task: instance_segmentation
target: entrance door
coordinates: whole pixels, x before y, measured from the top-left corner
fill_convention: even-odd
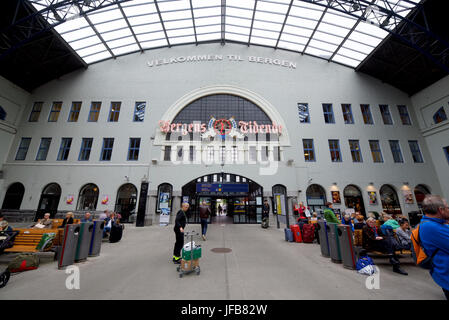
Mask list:
[[[57,183],[53,183],[46,186],[42,192],[38,207],[35,218],[35,222],[39,219],[43,218],[45,213],[50,213],[50,218],[53,219],[56,215],[61,195],[61,188]]]
[[[137,188],[132,184],[125,184],[120,187],[117,194],[117,198],[115,208],[115,212],[120,213],[121,217],[121,222],[129,222],[129,216],[135,213],[136,206],[137,200]]]

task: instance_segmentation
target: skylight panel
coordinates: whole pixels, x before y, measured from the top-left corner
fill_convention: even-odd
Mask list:
[[[56,31],[61,34],[75,31],[89,26],[88,22],[83,18],[79,18],[67,21],[55,27]]]
[[[156,24],[152,24],[137,26],[132,26],[133,30],[136,34],[151,33],[158,31],[163,31],[162,26],[160,23],[154,23]]]
[[[232,32],[241,34],[249,36],[250,28],[240,27],[238,26],[226,25],[226,32]]]
[[[284,31],[281,36],[281,42],[282,40],[294,43],[299,43],[306,44],[309,38],[312,31],[308,30],[303,30],[304,34],[301,34],[297,32],[293,34],[294,33],[288,33],[284,28]]]
[[[122,38],[128,36],[132,36],[131,30],[127,27],[126,28],[111,32],[102,33],[101,35],[104,40],[107,41],[113,40],[115,39]]]
[[[145,24],[155,23],[159,23],[160,21],[159,16],[156,14],[148,14],[150,15],[145,15],[132,17],[128,17],[128,19],[129,23],[133,26]]]
[[[191,18],[188,19],[179,21],[164,21],[164,25],[166,29],[172,29],[187,28],[191,28],[193,27],[193,23]]]
[[[218,15],[221,15],[221,6],[216,7],[212,7],[208,6],[209,7],[194,7],[195,9],[193,10],[195,18],[206,17]],[[208,3],[207,3],[208,5],[210,4]]]
[[[168,38],[176,37],[192,35],[194,34],[194,32],[193,28],[187,28],[185,29],[167,30],[166,30]]]
[[[316,26],[318,21],[313,19],[303,18],[289,15],[288,20],[287,18],[286,26],[296,27],[300,27],[309,28],[313,30]]]
[[[311,35],[313,31],[313,29],[311,28],[303,28],[295,27],[288,25],[284,26],[283,35],[287,35],[285,34],[301,37],[305,37],[309,38]]]
[[[305,44],[300,44],[283,41],[281,39],[278,46],[281,48],[288,49],[286,50],[291,50],[299,52],[301,52],[304,50]]]
[[[131,37],[120,38],[115,40],[108,41],[106,42],[109,48],[116,48],[125,46],[136,43],[134,37],[131,36]]]
[[[83,48],[87,47],[101,43],[101,41],[98,37],[98,36],[95,35],[93,36],[69,43],[73,49],[77,50]]]
[[[205,34],[199,33],[198,32],[197,30],[197,40],[200,41],[206,41],[217,40],[221,38],[221,33],[214,33],[208,34],[210,33]]]
[[[105,8],[106,9],[97,10],[88,14],[89,19],[93,22],[91,23],[98,24],[104,22],[123,18],[123,16],[121,12],[116,5],[115,5]]]
[[[238,0],[226,0],[226,4],[227,6],[231,6],[240,7],[253,10],[254,8],[255,0],[244,0],[246,1]]]
[[[321,32],[316,32],[314,35],[313,39],[314,39],[326,42],[331,44],[338,45],[345,39],[343,37],[339,37],[325,33]]]
[[[336,55],[333,59],[333,61],[346,65],[351,67],[355,67],[359,65],[361,61],[348,58],[340,55]]]
[[[122,4],[122,6],[123,10],[128,17],[136,15],[149,14],[153,13],[157,13],[156,7],[155,7],[154,3],[149,3],[146,1],[148,3],[139,5],[138,5],[126,7],[126,3]],[[132,4],[136,1],[131,1],[130,4]]]
[[[338,47],[338,45],[335,45],[325,41],[314,39],[312,39],[309,45],[314,48],[329,52],[333,53]]]
[[[192,35],[188,36],[174,37],[170,37],[170,43],[173,44],[190,43],[194,43],[195,41],[195,37]]]
[[[226,15],[233,16],[241,17],[249,19],[252,19],[253,13],[252,9],[250,10],[232,7],[227,6],[226,9]]]
[[[279,32],[280,31],[282,27],[282,23],[276,24],[265,21],[262,21],[255,19],[253,25],[254,28],[257,28],[266,30],[275,31]]]
[[[251,20],[236,18],[227,16],[226,19],[226,24],[231,24],[243,27],[250,27],[251,25]]]
[[[296,16],[311,19],[315,21],[318,21],[322,15],[323,10],[324,11],[323,7],[303,2],[297,2],[292,5],[290,12],[290,16]]]
[[[277,39],[279,36],[279,32],[272,31],[260,30],[259,29],[254,27],[252,32],[252,36],[263,38],[267,37],[273,39]]]
[[[88,64],[98,61],[104,60],[112,57],[110,53],[109,52],[105,50],[105,51],[88,56],[82,58]]]
[[[325,59],[329,59],[331,57],[332,53],[333,52],[331,52],[313,47],[312,43],[311,45],[310,43],[309,45],[306,49],[305,53],[309,54],[310,55],[320,57]]]
[[[115,56],[116,55],[120,55],[128,53],[135,52],[140,50],[137,44],[131,44],[133,45],[129,45],[117,48],[111,49]]]
[[[76,41],[81,39],[86,38],[95,34],[94,30],[90,27],[88,27],[80,30],[76,30],[71,32],[65,33],[61,35],[65,41],[70,43],[71,42]]]
[[[122,20],[117,20],[109,22],[97,24],[94,24],[94,25],[97,30],[97,31],[101,33],[110,31],[124,28],[129,27],[124,19],[120,19]]]
[[[139,42],[153,41],[159,39],[165,39],[165,34],[161,29],[160,31],[152,32],[153,33],[136,34],[136,36]]]
[[[221,24],[221,20],[220,16],[215,16],[213,17],[195,18],[195,24],[197,28],[201,26],[219,24]]]
[[[143,49],[149,49],[154,48],[163,47],[168,45],[167,40],[165,38],[155,39],[151,41],[140,42],[141,45]]]
[[[95,54],[107,50],[103,43],[98,43],[100,44],[83,49],[75,51],[82,57],[83,57]]]
[[[262,45],[274,47],[276,45],[277,39],[271,39],[254,35],[254,30],[251,38],[251,42],[255,44],[260,44]]]
[[[341,47],[337,53],[342,56],[348,57],[353,59],[356,60],[362,61],[366,56],[366,54],[364,54],[342,47]]]
[[[362,52],[366,54],[369,54],[375,47],[367,45],[366,43],[362,43],[354,41],[348,38],[344,44],[344,47]]]
[[[328,10],[324,16],[322,21],[325,23],[329,23],[331,25],[339,26],[347,29],[351,29],[357,21],[357,19],[352,17],[348,15],[338,14],[333,13]]]
[[[348,32],[350,31],[348,28],[342,27],[337,26],[329,24],[325,22],[321,22],[317,29],[317,31],[333,35],[343,37],[343,38],[347,36]]]

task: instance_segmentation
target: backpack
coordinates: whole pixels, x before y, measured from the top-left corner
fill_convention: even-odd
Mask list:
[[[11,273],[32,270],[37,269],[39,265],[39,258],[38,256],[31,253],[22,253],[24,254],[20,254],[11,261],[8,265],[8,269]]]
[[[433,259],[439,249],[437,248],[430,257],[425,251],[425,249],[422,245],[419,233],[420,225],[422,224],[418,224],[418,225],[412,232],[411,238],[412,242],[411,248],[413,260],[414,260],[415,264],[425,269],[430,270],[433,268]]]

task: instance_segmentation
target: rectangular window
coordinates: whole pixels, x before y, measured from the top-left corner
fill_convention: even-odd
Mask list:
[[[389,107],[388,105],[379,105],[383,121],[384,124],[387,125],[392,125],[393,123],[392,117],[390,112]]]
[[[57,158],[57,160],[62,161],[64,161],[68,159],[69,154],[72,141],[72,138],[62,138],[60,147],[59,152]]]
[[[261,161],[267,161],[269,157],[269,150],[267,146],[262,146],[261,151]]]
[[[111,122],[118,122],[119,118],[120,110],[121,106],[121,102],[111,102],[111,106],[108,121]]]
[[[380,145],[378,140],[369,140],[369,143],[373,159],[373,162],[378,163],[382,163],[383,161],[382,153],[381,150]]]
[[[339,144],[339,140],[329,140],[329,148],[332,162],[341,162],[342,160]]]
[[[365,124],[369,124],[370,125],[374,124],[374,123],[371,112],[370,107],[370,105],[364,104],[362,104],[361,107],[362,116]]]
[[[130,138],[129,148],[128,155],[128,160],[137,161],[139,156],[140,143],[141,139],[139,138]]]
[[[18,149],[16,155],[15,160],[25,160],[29,147],[31,140],[31,138],[22,138]]]
[[[407,107],[404,105],[398,105],[398,109],[402,124],[405,125],[411,125],[411,121],[409,115]]]
[[[57,122],[62,106],[62,102],[54,102],[51,109],[48,120],[48,122]]]
[[[100,159],[102,161],[110,161],[112,156],[112,152],[114,143],[114,138],[103,138],[103,144]]]
[[[274,151],[273,149],[274,154],[273,157],[274,157],[274,161],[281,161],[281,151],[280,147],[274,147]]]
[[[52,138],[42,138],[41,141],[39,148],[37,153],[36,160],[41,161],[45,161],[47,157],[51,142]]]
[[[195,148],[194,146],[190,146],[189,149],[189,161],[195,161]]]
[[[360,147],[359,140],[349,140],[349,144],[352,158],[353,162],[363,162],[361,151]]]
[[[227,159],[226,158],[226,147],[222,146],[220,149],[220,163],[225,163]]]
[[[250,146],[249,149],[249,161],[253,162],[257,162],[257,150],[255,146]]]
[[[135,105],[135,107],[133,121],[136,122],[143,122],[144,120],[146,104],[146,102],[136,102]]]
[[[208,146],[207,149],[207,161],[209,162],[213,162],[214,160],[214,147],[212,146]]]
[[[43,103],[44,102],[35,102],[32,109],[31,114],[30,112],[29,122],[37,122],[39,118],[42,109]]]
[[[323,104],[322,107],[323,107],[323,111],[325,122],[326,123],[335,123],[334,115],[333,112],[333,108],[332,104]]]
[[[412,157],[415,163],[423,163],[423,159],[418,142],[419,141],[409,141],[409,144],[412,155]]]
[[[182,161],[183,159],[183,148],[182,146],[178,146],[177,149],[177,159],[178,161]]]
[[[345,124],[354,124],[354,120],[352,112],[352,109],[350,104],[342,104],[342,108],[343,116]]]
[[[238,161],[238,151],[237,146],[233,146],[231,150],[232,153],[231,154],[232,161],[233,163],[237,163]]]
[[[171,159],[171,146],[165,146],[164,151],[164,161],[170,161]]]
[[[89,159],[93,141],[93,138],[83,138],[82,141],[81,148],[78,161],[88,161]]]
[[[78,120],[79,115],[81,107],[81,102],[72,102],[72,106],[69,115],[68,122],[77,122]]]
[[[449,165],[449,146],[445,146],[447,147],[443,147],[443,150],[447,159]]]
[[[303,139],[303,143],[304,155],[305,161],[308,162],[316,161],[315,156],[314,148],[313,139]]]
[[[298,110],[300,123],[310,123],[310,121],[309,108],[307,103],[298,103]]]
[[[91,105],[91,107],[88,118],[88,122],[97,122],[98,120],[101,107],[101,102],[92,102]]]
[[[399,141],[397,140],[389,140],[389,142],[391,150],[393,157],[395,163],[401,163],[403,162],[403,158],[402,153],[400,147]]]

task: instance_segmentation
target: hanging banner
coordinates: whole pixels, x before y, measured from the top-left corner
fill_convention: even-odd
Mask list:
[[[407,204],[413,204],[414,202],[413,198],[413,194],[412,194],[411,190],[402,190],[403,195],[404,199],[404,202]]]
[[[70,205],[73,204],[74,199],[74,195],[68,195],[66,199],[66,204]]]

